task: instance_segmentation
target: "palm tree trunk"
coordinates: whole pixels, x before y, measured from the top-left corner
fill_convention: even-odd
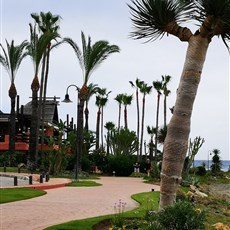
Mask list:
[[[138,142],[139,144],[140,134],[140,115],[139,102],[139,98],[138,87],[136,90],[136,97],[137,113],[137,134]],[[142,154],[142,150],[140,153],[140,146],[138,143],[137,154],[137,162],[140,162],[140,157]]]
[[[100,135],[99,137],[100,129],[100,117],[101,113],[100,108],[99,106],[97,114],[96,127],[96,147],[95,145],[96,149],[97,151],[99,148],[99,143]]]
[[[41,135],[41,151],[42,167],[43,171],[44,169],[44,162],[45,158],[44,151],[44,134],[45,136],[44,129],[45,128],[44,125],[45,112],[46,100],[46,96],[48,80],[49,67],[50,53],[50,48],[48,48],[47,51],[46,56],[45,73],[44,85],[42,101],[42,105],[41,122],[41,128],[42,126]]]
[[[125,106],[124,111],[124,117],[125,129],[128,129],[127,114],[127,106]]]
[[[83,132],[84,110],[84,106],[85,100],[81,98],[80,97],[80,102],[78,104],[78,108],[77,126],[77,145],[76,152],[77,150],[76,157],[77,158],[76,161],[75,171],[78,175],[79,172],[81,172],[81,163],[82,157],[83,139]]]
[[[160,95],[158,92],[157,99],[157,105],[156,120],[156,126],[155,141],[155,160],[157,163],[157,153],[158,147],[157,149],[158,139],[158,128],[159,124],[158,126],[159,120],[159,111],[160,99]]]
[[[13,157],[15,153],[15,141],[16,123],[15,118],[16,120],[15,105],[15,101],[17,93],[14,83],[11,83],[11,85],[9,91],[9,96],[11,99],[11,107],[10,120],[10,124],[9,141],[9,165],[10,167],[13,161]]]
[[[87,132],[89,129],[88,121],[89,119],[89,111],[88,106],[86,103],[86,107],[84,111],[85,117],[85,126],[84,128]]]
[[[27,166],[31,173],[35,170],[36,166],[37,152],[38,152],[37,148],[38,142],[38,132],[37,134],[38,126],[38,97],[39,83],[38,78],[36,75],[35,78],[34,78],[31,86],[32,92],[32,109],[31,120],[30,133],[29,146],[28,163],[27,161],[28,166]]]
[[[141,128],[141,132],[140,147],[140,156],[142,156],[143,142],[144,128],[144,123],[145,109],[145,94],[143,95],[142,106],[142,117]]]
[[[166,139],[164,145],[164,150],[162,167],[161,176],[161,181],[160,202],[159,207],[161,210],[164,206],[172,204],[175,202],[176,192],[181,181],[181,176],[184,162],[188,146],[188,142],[190,130],[190,123],[192,112],[193,106],[195,99],[198,87],[203,66],[205,60],[206,54],[209,44],[209,40],[199,35],[197,35],[190,38],[184,66],[179,86],[177,92],[177,97],[174,109],[173,115],[169,124]]]
[[[102,105],[101,114],[101,131],[100,129],[101,133],[101,144],[102,150],[104,145],[103,138],[103,118],[104,114],[103,111],[103,107]]]
[[[166,118],[167,120],[167,97],[168,96],[164,95],[164,128],[166,128],[167,123]]]
[[[121,115],[121,104],[119,104],[119,108],[118,119],[118,131],[120,129],[120,125]]]

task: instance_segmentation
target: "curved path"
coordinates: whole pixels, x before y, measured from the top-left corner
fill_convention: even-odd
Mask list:
[[[159,186],[144,183],[141,178],[106,177],[105,177],[101,177],[101,179],[96,181],[104,186],[92,187],[63,187],[46,190],[47,194],[43,196],[27,200],[14,202],[3,204],[0,207],[0,230],[40,230],[46,227],[66,222],[72,220],[81,219],[115,213],[114,212],[113,208],[115,203],[119,201],[119,199],[126,203],[125,211],[130,210],[138,206],[138,205],[135,201],[131,199],[131,195],[142,192],[147,192],[152,190],[159,191]]]

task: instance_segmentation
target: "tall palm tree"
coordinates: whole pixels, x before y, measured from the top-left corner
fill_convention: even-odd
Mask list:
[[[162,76],[162,89],[164,96],[164,128],[166,128],[167,124],[167,98],[169,95],[171,91],[167,88],[169,81],[170,83],[171,77],[172,76],[166,75],[164,76]]]
[[[133,95],[131,95],[123,94],[122,101],[123,106],[124,104],[124,125],[125,129],[128,129],[128,120],[127,116],[128,118],[127,111],[127,106],[130,105],[131,105],[133,99]]]
[[[103,113],[103,109],[106,104],[108,100],[108,96],[111,91],[110,91],[107,93],[105,88],[100,88],[99,90],[98,88],[96,99],[96,103],[95,103],[98,108],[97,114],[96,127],[96,150],[99,149],[100,137],[100,129],[101,131],[101,144],[103,149],[103,146]]]
[[[114,123],[110,121],[111,122],[106,122],[105,126],[104,126],[107,130],[107,135],[106,139],[107,145],[107,152],[106,150],[107,156],[108,156],[111,149],[111,133],[114,129],[115,128],[115,124]]]
[[[79,47],[71,38],[64,38],[63,41],[69,44],[73,49],[78,59],[81,68],[83,73],[83,84],[80,90],[79,95],[78,111],[77,126],[77,147],[78,161],[78,165],[77,170],[81,170],[81,164],[80,166],[82,151],[83,128],[83,111],[85,102],[87,99],[88,91],[88,87],[87,85],[90,77],[94,70],[109,57],[110,54],[119,52],[120,50],[117,45],[110,45],[108,41],[102,40],[97,41],[93,45],[91,42],[91,37],[89,36],[87,41],[83,32],[81,32],[82,50]]]
[[[150,136],[149,149],[149,158],[151,162],[153,159],[153,152],[154,144],[153,139],[155,132],[156,134],[156,129],[153,127],[147,126],[147,132]]]
[[[38,115],[39,119],[39,124],[40,122],[40,116],[41,118],[42,133],[41,138],[41,151],[43,156],[44,135],[44,122],[45,112],[46,96],[48,79],[49,69],[50,57],[51,45],[51,41],[50,41],[43,55],[42,67],[41,78],[40,92],[39,99]],[[60,19],[60,16],[56,15],[54,15],[50,12],[44,13],[45,12],[40,12],[40,14],[34,13],[31,14],[31,16],[34,20],[35,22],[38,26],[39,31],[43,34],[45,34],[49,32],[53,32],[58,33],[59,27],[58,23]]]
[[[38,75],[39,71],[40,64],[47,47],[51,40],[57,37],[59,35],[55,32],[49,31],[46,33],[39,36],[37,33],[36,25],[32,26],[32,24],[29,24],[30,28],[30,42],[27,48],[28,48],[28,53],[30,56],[34,65],[34,77],[31,85],[32,95],[32,112],[31,117],[30,136],[28,160],[28,168],[32,171],[35,169],[36,165],[37,152],[38,136],[38,131],[37,133],[38,127],[38,92],[40,87]]]
[[[137,115],[137,134],[138,142],[140,142],[140,116],[139,101],[139,91],[141,87],[144,82],[137,78],[135,82],[135,84],[131,81],[128,82],[130,83],[132,87],[136,89],[136,99]],[[140,147],[138,147],[137,154],[137,162],[140,162],[139,155],[140,157]]]
[[[149,95],[152,89],[152,86],[149,86],[145,83],[143,83],[140,88],[140,92],[143,94],[142,103],[142,114],[141,129],[140,145],[140,157],[142,156],[143,144],[144,129],[144,125],[145,111],[145,102],[146,96],[148,93]]]
[[[155,143],[155,160],[157,159],[156,154],[157,156],[158,139],[158,135],[159,121],[159,114],[160,102],[160,98],[162,94],[163,86],[162,81],[153,81],[153,86],[154,88],[157,92],[157,103],[156,118],[156,128]]]
[[[191,1],[187,0],[183,1],[179,0],[132,0],[133,5],[128,5],[131,10],[132,20],[135,29],[131,36],[136,39],[145,38],[149,40],[154,40],[168,34],[175,36],[184,42],[188,43],[187,52],[183,71],[182,72],[180,83],[177,92],[177,96],[172,117],[167,129],[167,136],[164,145],[164,152],[161,176],[160,208],[172,204],[175,200],[176,192],[181,180],[181,174],[185,157],[187,152],[190,129],[190,123],[194,102],[199,84],[207,50],[211,41],[214,36],[220,36],[226,45],[230,38],[230,0],[217,1],[211,0],[195,0]],[[198,29],[194,34],[189,28],[180,25],[191,19],[197,20],[199,24]]]
[[[118,103],[118,107],[119,105],[118,112],[118,131],[120,129],[121,117],[121,108],[123,96],[123,94],[119,94],[114,98]]]
[[[14,40],[11,41],[10,45],[6,39],[7,50],[6,48],[6,51],[1,43],[0,46],[3,53],[3,55],[0,54],[0,62],[4,68],[5,68],[10,78],[11,83],[8,93],[9,91],[9,96],[11,100],[10,124],[9,141],[9,146],[10,162],[9,162],[11,165],[12,158],[15,152],[15,144],[16,124],[15,104],[17,93],[17,91],[15,86],[15,82],[16,74],[18,70],[23,59],[27,56],[27,52],[25,52],[25,49],[28,44],[27,40],[22,42],[22,43],[17,46],[14,45]]]
[[[90,99],[97,91],[99,89],[97,84],[90,83],[88,86],[88,92],[86,101],[85,106],[84,115],[85,113],[85,124],[84,128],[87,132],[89,129],[88,121],[89,119],[89,113],[88,104]]]

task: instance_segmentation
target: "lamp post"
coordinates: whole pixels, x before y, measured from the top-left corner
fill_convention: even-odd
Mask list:
[[[208,172],[210,168],[209,165],[209,154],[211,157],[212,153],[211,151],[208,151]]]
[[[66,103],[70,103],[72,102],[69,97],[68,91],[70,87],[75,87],[78,92],[77,101],[77,145],[75,149],[75,162],[74,166],[75,180],[78,181],[78,171],[79,167],[78,162],[78,156],[79,148],[78,144],[79,134],[79,115],[80,107],[79,96],[80,88],[77,86],[73,84],[72,84],[67,87],[65,97],[63,101],[62,102]]]

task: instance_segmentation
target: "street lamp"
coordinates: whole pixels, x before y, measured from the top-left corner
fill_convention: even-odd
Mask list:
[[[65,97],[63,101],[62,102],[66,103],[70,103],[72,102],[69,97],[68,91],[70,87],[75,87],[78,92],[77,105],[77,124],[80,124],[78,123],[79,117],[79,106],[80,108],[79,96],[80,88],[77,86],[73,84],[72,84],[67,87]],[[75,176],[75,180],[78,181],[78,167],[79,169],[78,160],[78,143],[75,149],[75,161],[74,168]],[[77,140],[79,137],[79,125],[77,125]]]
[[[212,153],[211,151],[208,151],[208,172],[210,167],[209,166],[209,154],[211,157]]]

